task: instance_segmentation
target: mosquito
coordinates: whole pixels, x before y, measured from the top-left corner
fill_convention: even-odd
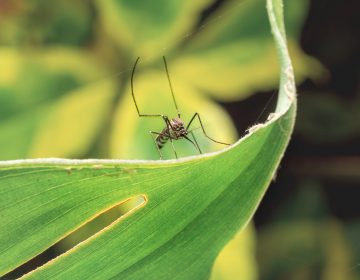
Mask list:
[[[198,119],[203,133],[205,137],[216,143],[227,145],[231,145],[226,143],[215,140],[209,136],[207,134],[205,130],[201,119],[199,113],[195,113],[186,126],[184,122],[181,118],[181,116],[175,97],[173,89],[171,82],[167,64],[165,56],[163,56],[163,60],[166,73],[169,84],[170,90],[177,114],[177,117],[171,119],[167,116],[162,114],[144,114],[140,113],[135,97],[134,90],[134,78],[136,67],[140,58],[140,57],[137,58],[133,67],[131,77],[131,90],[134,103],[139,117],[159,117],[163,119],[165,126],[161,132],[151,131],[150,132],[161,159],[163,159],[162,155],[161,150],[169,140],[176,158],[178,158],[178,156],[173,143],[174,140],[185,139],[194,145],[198,152],[202,155],[202,152],[199,146],[194,134],[192,130],[188,129],[196,118]],[[192,138],[192,141],[189,137],[189,133]]]

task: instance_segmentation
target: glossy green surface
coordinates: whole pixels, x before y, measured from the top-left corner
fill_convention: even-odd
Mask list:
[[[175,161],[166,161],[72,160],[54,159],[7,161],[0,162],[0,223],[6,231],[0,231],[0,271],[2,275],[30,259],[102,212],[134,196],[144,196],[145,202],[132,212],[51,262],[25,276],[26,279],[137,279],[141,278],[152,279],[205,279],[209,277],[213,262],[221,249],[252,217],[274,174],[288,142],[294,123],[296,105],[293,73],[286,47],[286,41],[282,25],[281,1],[268,0],[268,12],[280,59],[281,71],[279,98],[276,112],[271,115],[268,122],[252,128],[247,136],[228,148],[219,152]]]

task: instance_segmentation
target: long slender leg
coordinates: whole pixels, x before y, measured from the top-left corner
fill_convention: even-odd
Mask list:
[[[164,118],[164,115],[158,114],[141,114],[136,101],[134,92],[134,88],[133,83],[134,85],[134,79],[136,68],[137,65],[140,59],[138,56],[133,67],[131,77],[131,91],[133,100],[139,117],[160,117]],[[180,118],[180,112],[178,108],[170,78],[167,63],[164,55],[163,58],[163,59],[167,76],[171,92],[174,104],[179,118]]]
[[[201,155],[202,153],[202,152],[198,144],[194,134],[191,130],[190,133],[191,134],[194,141],[190,141],[192,140],[187,137],[185,137],[185,139],[192,143],[196,148],[199,152]]]
[[[165,56],[163,56],[163,59],[166,72],[170,88],[174,104],[179,118],[181,118],[179,109],[178,108],[177,104],[173,90],[173,88],[171,82],[169,73],[167,64]]]
[[[154,142],[155,145],[158,151],[160,158],[161,159],[163,159],[163,157],[161,152],[156,141],[156,137],[153,135],[159,135],[162,133],[151,131],[150,132],[150,133]]]
[[[176,159],[178,159],[177,153],[173,144],[173,141],[171,137],[169,139],[171,143],[172,148],[174,152]]]
[[[156,147],[159,153],[160,157],[160,159],[163,159],[160,149],[156,141],[156,137],[155,139],[154,135],[161,135],[161,133],[152,131],[150,131],[151,134],[154,141]],[[178,158],[178,156],[175,148],[173,144],[173,141],[170,137],[169,139],[176,158]]]
[[[174,130],[174,128],[171,123],[168,117],[167,116],[163,116],[163,119],[168,129],[172,128],[170,129]]]
[[[134,103],[135,106],[139,117],[162,117],[165,121],[166,122],[167,117],[161,114],[141,114],[136,101],[134,92],[134,88],[133,83],[134,85],[134,79],[136,67],[138,62],[140,58],[139,56],[136,60],[132,70],[131,79],[131,90],[132,96]]]
[[[225,145],[230,145],[230,144],[218,141],[217,141],[209,136],[207,134],[205,130],[201,120],[200,115],[196,112],[191,119],[188,124],[186,128],[187,131],[188,129],[192,123],[195,118],[198,117],[198,119],[200,123],[202,130],[205,136],[212,141],[216,143],[222,144]]]
[[[198,143],[193,132],[192,131],[190,132],[196,145],[198,149],[200,154],[202,154],[202,152],[199,145],[198,144]]]

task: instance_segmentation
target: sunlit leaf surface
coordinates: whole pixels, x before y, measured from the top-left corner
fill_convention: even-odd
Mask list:
[[[28,54],[9,48],[0,48],[0,58],[2,67],[7,70],[0,73],[0,159],[27,158],[31,157],[48,156],[68,157],[81,156],[93,140],[102,122],[106,116],[105,112],[110,108],[111,100],[116,93],[114,79],[97,80],[107,74],[102,66],[97,64],[93,57],[86,53],[67,48],[54,47],[41,52],[33,51]],[[64,141],[65,137],[71,138],[71,141]]]
[[[276,58],[276,50],[273,44],[266,18],[266,11],[264,7],[265,0],[256,0],[248,1],[229,1],[215,13],[186,45],[185,49],[174,63],[173,72],[175,76],[200,89],[205,93],[219,100],[228,101],[241,100],[258,91],[267,91],[273,89],[276,85],[279,72],[278,62]],[[320,63],[306,55],[298,45],[298,34],[302,27],[303,19],[307,6],[307,1],[298,2],[284,0],[287,13],[286,22],[290,26],[288,34],[289,50],[294,66],[296,81],[300,83],[305,77],[318,78],[320,73],[324,75],[324,70]]]
[[[281,1],[268,0],[269,17],[279,54],[281,73],[277,108],[266,123],[252,128],[249,134],[228,148],[218,152],[178,160],[160,161],[82,160],[49,159],[6,161],[0,163],[0,223],[6,231],[0,231],[0,273],[4,274],[41,252],[91,219],[110,208],[132,197],[144,197],[144,202],[127,215],[54,260],[26,275],[24,279],[107,279],[111,278],[124,279],[165,279],[170,277],[180,279],[204,279],[209,277],[214,260],[221,249],[240,229],[244,227],[252,216],[274,174],[288,142],[293,127],[296,107],[294,77],[286,46],[285,34],[282,25]]]
[[[253,280],[258,279],[258,272],[257,274],[258,267],[255,255],[256,241],[255,230],[252,224],[249,224],[246,228],[237,234],[223,249],[217,258],[212,269],[211,280],[225,280],[242,279]]]
[[[171,1],[163,0],[148,2],[137,0],[130,1],[122,0],[111,0],[109,1],[97,1],[97,6],[100,10],[102,22],[108,34],[114,38],[120,47],[125,48],[126,51],[149,59],[153,59],[161,55],[160,50],[170,49],[180,43],[178,40],[187,34],[196,23],[196,19],[198,15],[206,6],[210,2],[209,0],[191,1],[185,1],[179,0]]]
[[[44,116],[34,137],[34,141],[30,149],[29,157],[44,157],[50,155],[57,157],[74,156],[83,154],[87,151],[89,144],[99,130],[107,114],[106,113],[110,106],[115,89],[115,85],[111,80],[107,80],[86,86],[74,91],[69,92],[67,96],[64,97],[51,107],[50,113]]]

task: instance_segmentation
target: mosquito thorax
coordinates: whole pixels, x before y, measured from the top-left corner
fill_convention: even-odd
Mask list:
[[[171,136],[176,139],[179,138],[186,136],[187,134],[186,128],[184,126],[184,122],[179,118],[174,118],[170,120],[171,126],[171,130],[173,130],[169,133],[173,134]]]

